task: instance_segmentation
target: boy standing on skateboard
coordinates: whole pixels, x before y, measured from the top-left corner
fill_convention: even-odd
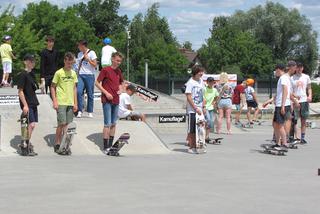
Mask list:
[[[75,60],[75,56],[71,53],[67,52],[64,57],[64,67],[57,71],[56,72],[53,78],[51,86],[51,93],[53,101],[53,107],[57,112],[57,118],[58,126],[56,130],[56,134],[54,150],[56,152],[58,151],[60,146],[63,133],[66,133],[69,122],[70,124],[73,120],[74,112],[78,111],[77,110],[77,90],[76,85],[78,81],[76,72],[71,69],[73,65]]]
[[[103,135],[104,151],[105,154],[108,154],[108,149],[112,146],[115,134],[116,128],[116,123],[118,119],[119,101],[119,96],[122,90],[123,78],[122,73],[119,67],[123,60],[123,56],[118,52],[112,53],[112,65],[105,67],[101,70],[99,75],[95,83],[96,87],[101,91],[101,100],[103,109],[104,121]]]
[[[203,114],[203,109],[205,108],[203,100],[204,90],[205,87],[202,78],[201,78],[205,70],[201,67],[196,65],[192,69],[192,77],[186,84],[186,88],[185,92],[187,99],[187,112],[189,116],[188,119],[188,136],[187,138],[189,143],[189,147],[188,152],[192,154],[196,154],[198,153],[196,147],[196,114],[200,114],[199,115]]]
[[[18,83],[18,91],[20,106],[23,112],[22,113],[27,116],[29,121],[28,128],[28,139],[25,141],[26,145],[21,145],[21,154],[25,156],[33,156],[38,155],[30,148],[34,148],[33,147],[30,142],[30,139],[36,123],[38,122],[38,112],[37,107],[39,104],[35,91],[38,89],[38,85],[36,82],[34,73],[32,71],[35,66],[35,59],[33,55],[27,54],[24,58],[25,69],[19,74]]]

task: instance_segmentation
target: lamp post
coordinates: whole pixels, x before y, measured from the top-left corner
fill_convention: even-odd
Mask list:
[[[149,60],[147,59],[145,59],[145,87],[148,88],[148,64]]]
[[[127,35],[127,78],[128,82],[130,78],[129,65],[130,67],[129,63],[130,65],[129,54],[129,46],[131,37],[129,27],[126,29]]]

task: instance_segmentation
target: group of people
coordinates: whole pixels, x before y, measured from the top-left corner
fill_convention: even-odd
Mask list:
[[[63,58],[64,64],[62,68],[58,69],[58,61],[59,57],[58,52],[54,47],[54,38],[50,36],[46,37],[47,47],[40,53],[40,85],[38,84],[34,70],[36,62],[35,56],[31,54],[26,54],[23,59],[24,64],[24,68],[18,75],[17,84],[20,106],[24,115],[28,115],[29,124],[28,129],[29,138],[25,143],[26,147],[21,147],[21,154],[29,156],[38,155],[31,149],[32,145],[30,140],[35,126],[38,121],[38,108],[39,102],[35,90],[42,89],[43,93],[49,93],[52,100],[53,106],[57,114],[57,124],[54,151],[58,153],[63,135],[67,130],[68,126],[73,120],[74,116],[82,117],[83,109],[83,94],[85,90],[88,97],[87,109],[88,117],[93,117],[93,95],[95,85],[101,92],[101,100],[103,108],[104,123],[103,130],[103,138],[104,152],[107,153],[109,148],[112,146],[116,129],[116,125],[119,115],[125,117],[131,117],[135,119],[144,121],[145,116],[133,111],[130,98],[135,92],[135,87],[130,84],[125,87],[122,73],[119,67],[123,60],[122,54],[118,52],[110,45],[111,39],[107,38],[103,40],[106,45],[102,51],[102,67],[96,79],[94,73],[97,68],[97,57],[95,52],[87,47],[87,41],[81,39],[77,44],[80,51],[76,59],[74,54],[70,52],[65,53]],[[9,37],[5,37],[3,41],[9,41],[6,44],[10,43]],[[5,47],[12,52],[13,49]],[[10,72],[13,70],[10,64]],[[4,58],[1,51],[1,58]],[[8,66],[3,68],[7,69]]]
[[[235,125],[240,125],[240,115],[245,103],[247,106],[247,114],[248,124],[251,125],[257,121],[260,109],[256,93],[253,87],[255,81],[250,78],[242,82],[234,88],[228,82],[228,74],[224,72],[220,74],[218,85],[213,77],[208,77],[205,83],[202,77],[205,69],[197,65],[192,68],[192,76],[186,84],[185,92],[187,100],[188,128],[187,142],[189,147],[188,152],[193,154],[197,154],[196,141],[196,114],[204,115],[206,119],[206,142],[209,142],[209,136],[210,130],[214,131],[214,125],[217,123],[216,134],[221,134],[222,119],[226,117],[227,129],[227,134],[231,134],[231,117],[232,105],[235,105]],[[295,118],[295,138],[301,139],[301,143],[306,143],[305,137],[306,127],[306,121],[309,115],[309,103],[312,99],[311,82],[309,75],[303,73],[303,65],[290,60],[287,66],[281,65],[276,65],[275,76],[279,77],[276,95],[271,99],[262,104],[263,108],[274,101],[275,107],[273,122],[275,147],[288,146],[288,139],[292,118]],[[299,129],[297,123],[297,118],[301,118],[301,134],[299,134]],[[252,119],[251,115],[252,110],[254,110],[254,115]]]

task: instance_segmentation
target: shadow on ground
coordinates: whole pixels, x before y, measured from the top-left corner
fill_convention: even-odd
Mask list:
[[[49,134],[45,136],[44,139],[47,144],[49,147],[53,147],[55,142],[55,134]]]
[[[103,150],[103,145],[102,138],[103,140],[102,133],[94,133],[92,134],[88,136],[87,135],[87,139],[91,141],[97,145],[100,149],[102,152]]]

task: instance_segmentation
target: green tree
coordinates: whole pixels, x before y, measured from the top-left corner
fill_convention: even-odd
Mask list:
[[[140,13],[134,17],[129,27],[131,34],[130,49],[131,69],[134,73],[130,76],[137,78],[143,76],[144,70],[145,59],[149,59],[149,65],[150,75],[159,78],[167,78],[168,76],[181,75],[186,70],[187,60],[181,54],[178,49],[179,45],[170,29],[167,19],[160,16],[158,10],[160,5],[156,3],[152,5],[144,16]]]
[[[95,28],[95,33],[99,38],[103,38],[109,36],[116,35],[125,31],[125,28],[129,23],[128,19],[126,15],[122,16],[119,15],[118,12],[120,5],[119,0],[91,0],[86,4],[82,2],[73,6],[77,11],[77,13],[87,21],[91,27]]]
[[[192,51],[193,50],[192,47],[192,43],[190,41],[186,41],[182,44],[182,48]]]

